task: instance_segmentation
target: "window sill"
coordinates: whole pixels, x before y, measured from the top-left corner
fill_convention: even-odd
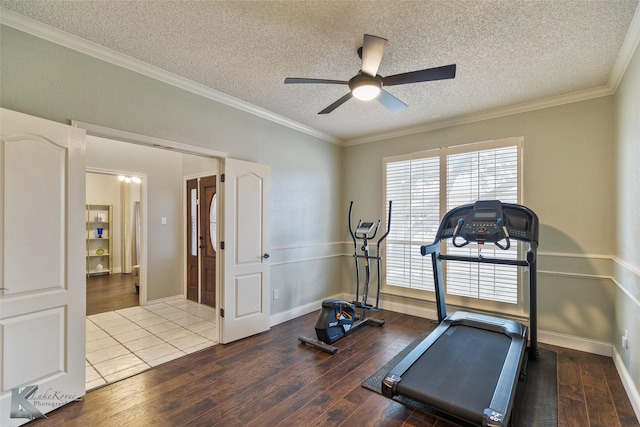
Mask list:
[[[479,300],[451,295],[447,295],[447,312],[460,311],[470,311],[482,314],[500,317],[520,322],[524,324],[528,324],[529,317],[528,310],[525,310],[522,304],[509,304],[492,301]],[[381,290],[381,295],[386,295],[424,302],[434,307],[436,303],[435,293],[432,291],[413,289],[390,285],[384,285]]]

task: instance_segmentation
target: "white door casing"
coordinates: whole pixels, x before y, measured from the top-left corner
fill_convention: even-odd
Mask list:
[[[222,184],[223,202],[223,233],[224,249],[220,253],[223,258],[223,270],[221,306],[224,316],[220,318],[220,342],[227,343],[269,330],[270,324],[270,266],[268,256],[270,245],[270,166],[232,159],[226,159],[224,169],[225,180]]]
[[[0,162],[3,170],[0,174],[0,288],[0,355],[0,426],[19,426],[85,394],[85,283],[84,279],[85,233],[85,136],[84,130],[8,110],[0,109]]]

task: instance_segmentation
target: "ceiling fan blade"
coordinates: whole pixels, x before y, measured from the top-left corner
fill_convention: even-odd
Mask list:
[[[382,104],[388,109],[393,112],[400,112],[406,109],[408,105],[388,92],[382,89],[378,97],[378,101]]]
[[[319,79],[309,78],[293,78],[289,77],[284,80],[285,85],[286,84],[308,83],[329,84],[348,84],[348,81],[336,80]]]
[[[323,110],[318,113],[319,114],[326,114],[330,113],[338,107],[344,103],[351,98],[352,98],[352,93],[350,92],[344,96],[339,99],[332,104],[327,107]]]
[[[365,34],[364,36],[362,50],[362,60],[361,71],[366,74],[375,77],[382,59],[387,40],[376,36]]]
[[[454,78],[456,74],[456,64],[443,66],[410,72],[388,76],[383,78],[383,86],[388,86],[430,81],[441,80]]]

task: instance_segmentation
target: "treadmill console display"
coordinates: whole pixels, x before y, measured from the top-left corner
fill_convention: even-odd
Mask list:
[[[495,200],[480,201],[453,209],[446,214],[441,223],[436,240],[454,238],[454,246],[464,246],[470,242],[485,243],[496,243],[499,247],[504,248],[510,245],[509,240],[514,239],[527,242],[538,241],[538,220],[536,215],[526,207],[515,204],[505,203]]]
[[[476,210],[474,204],[474,209],[469,212],[459,231],[460,236],[467,240],[482,243],[486,241],[491,242],[496,242],[505,238],[504,231],[502,227],[502,211],[501,206],[497,209],[493,208]]]

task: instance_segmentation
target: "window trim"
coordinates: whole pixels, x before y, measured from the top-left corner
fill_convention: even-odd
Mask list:
[[[391,156],[383,157],[382,167],[383,183],[383,212],[385,216],[388,204],[387,195],[387,164],[395,162],[432,157],[439,157],[440,179],[439,209],[441,218],[447,213],[446,205],[447,183],[446,176],[448,155],[467,153],[477,151],[489,150],[515,146],[517,150],[517,165],[518,173],[517,188],[518,194],[516,203],[521,204],[524,199],[524,169],[523,165],[524,147],[524,137],[520,136],[450,146]],[[447,294],[447,304],[450,308],[469,309],[479,312],[490,314],[500,314],[517,320],[526,319],[528,315],[527,310],[529,298],[525,288],[526,284],[526,273],[524,269],[518,267],[518,292],[517,303],[513,304],[494,301]],[[387,284],[386,262],[382,262],[382,281],[381,294],[386,295],[400,297],[435,303],[435,295],[434,291],[411,288]],[[382,249],[382,255],[386,260],[386,244]]]

